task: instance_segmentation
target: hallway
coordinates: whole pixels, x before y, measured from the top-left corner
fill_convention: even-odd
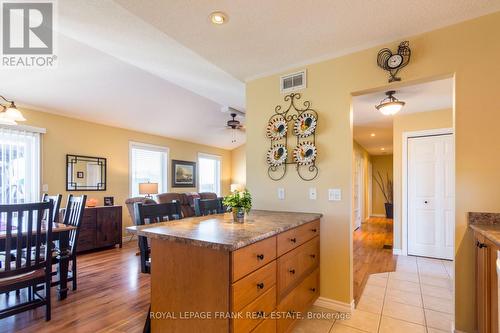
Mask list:
[[[393,220],[382,217],[371,217],[356,230],[353,235],[353,267],[354,275],[353,279],[354,297],[355,303],[357,304],[370,274],[395,271],[396,267],[397,256],[392,254],[393,234]],[[384,245],[388,245],[391,247],[384,250]]]

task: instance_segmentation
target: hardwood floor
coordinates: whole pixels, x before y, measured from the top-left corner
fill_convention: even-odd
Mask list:
[[[392,254],[393,236],[393,223],[392,219],[380,218],[369,218],[366,222],[362,223],[361,227],[354,232],[353,239],[353,262],[354,276],[353,287],[355,304],[357,304],[362,293],[369,275],[375,273],[395,271],[397,256]],[[384,245],[390,245],[391,249],[383,249]]]
[[[69,291],[67,299],[63,301],[57,300],[55,288],[52,288],[52,320],[47,323],[44,319],[44,307],[0,320],[0,332],[90,332],[94,333],[103,332],[142,332],[150,301],[150,275],[140,273],[139,264],[139,257],[135,255],[137,251],[137,240],[124,243],[122,249],[117,248],[85,254],[78,256],[78,291]],[[8,298],[5,294],[0,295],[0,307],[4,307],[7,302],[13,303],[16,298],[15,293],[10,293]],[[24,292],[20,297],[25,297]]]

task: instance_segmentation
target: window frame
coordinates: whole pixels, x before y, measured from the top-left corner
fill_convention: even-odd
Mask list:
[[[168,175],[169,165],[170,151],[169,147],[140,142],[134,141],[129,141],[129,194],[131,198],[133,194],[133,176],[132,167],[133,169],[132,151],[134,148],[159,152],[165,153],[165,167],[163,171],[163,175],[165,180],[165,188],[158,188],[159,193],[164,193],[168,192],[169,186],[169,179]]]
[[[218,190],[218,194],[217,191],[215,193],[219,196],[223,195],[222,194],[222,156],[219,155],[200,152],[198,152],[197,161],[197,173],[198,173],[197,177],[198,185],[197,183],[197,188],[198,192],[201,192],[201,181],[200,176],[201,178],[200,165],[200,158],[210,159],[215,160],[219,162],[219,169]]]
[[[34,169],[37,174],[36,176],[38,181],[35,185],[36,187],[33,191],[36,197],[31,200],[29,200],[25,203],[34,202],[38,202],[43,192],[43,167],[44,163],[43,156],[43,134],[46,134],[46,128],[37,127],[33,126],[21,125],[8,125],[0,124],[0,128],[22,132],[29,132],[35,135],[36,141],[35,164]]]

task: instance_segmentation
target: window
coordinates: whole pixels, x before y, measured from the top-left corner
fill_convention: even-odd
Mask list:
[[[132,197],[136,197],[139,196],[139,184],[149,182],[154,183],[158,183],[158,189],[159,193],[163,193],[167,192],[167,172],[168,150],[169,148],[139,143],[130,142],[130,192]]]
[[[220,196],[221,194],[221,160],[219,156],[198,153],[198,163],[199,185],[199,192],[213,192]]]
[[[40,133],[21,129],[13,129],[0,127],[0,203],[7,204],[35,202],[40,200]]]

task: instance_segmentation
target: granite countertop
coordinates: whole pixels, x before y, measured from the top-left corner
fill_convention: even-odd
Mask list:
[[[131,234],[170,241],[180,242],[197,246],[208,247],[219,250],[229,251],[233,251],[261,240],[275,235],[282,232],[318,219],[322,217],[322,214],[312,213],[284,212],[256,210],[252,210],[245,219],[245,223],[234,223],[233,218],[231,213],[187,218],[179,220],[148,225],[127,227],[127,232]]]
[[[468,216],[469,227],[482,235],[499,247],[500,247],[500,213],[479,213],[471,212]]]

